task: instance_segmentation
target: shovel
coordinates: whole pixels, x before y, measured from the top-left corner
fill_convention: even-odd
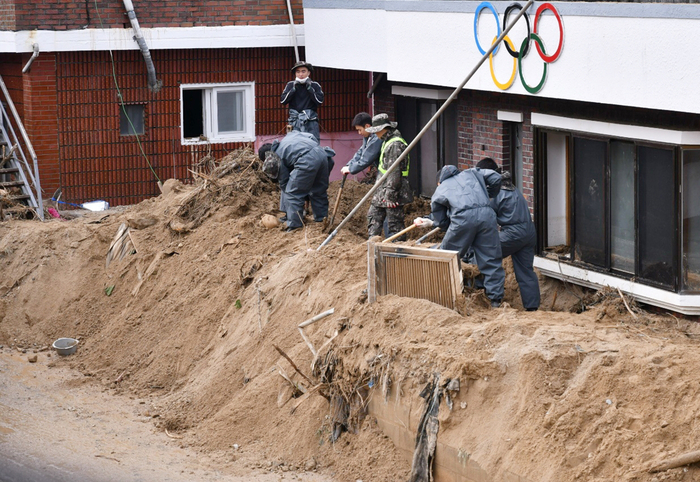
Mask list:
[[[418,245],[419,245],[429,237],[432,235],[437,233],[440,229],[439,227],[433,229],[418,239],[415,244]]]
[[[338,209],[341,197],[344,186],[348,173],[345,173],[343,176],[340,187],[338,191],[332,214],[328,221],[326,228],[323,230],[330,230],[333,225],[334,219]]]

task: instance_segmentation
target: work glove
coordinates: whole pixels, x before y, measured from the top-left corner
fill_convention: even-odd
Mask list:
[[[423,227],[428,228],[433,226],[434,224],[433,220],[432,220],[428,218],[420,217],[419,217],[414,220],[414,224],[418,226],[419,227]]]
[[[395,208],[399,207],[399,203],[397,202],[395,202],[384,199],[382,202],[387,208]]]
[[[350,171],[348,167],[346,166],[345,166],[341,168],[341,173],[344,174],[350,174]]]

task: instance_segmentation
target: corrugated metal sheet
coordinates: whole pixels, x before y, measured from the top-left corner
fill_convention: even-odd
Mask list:
[[[61,180],[64,200],[75,203],[104,199],[114,205],[135,203],[159,193],[154,172],[163,180],[174,177],[183,180],[190,179],[187,169],[207,153],[207,145],[183,146],[180,142],[180,84],[200,83],[255,82],[256,135],[273,135],[283,132],[288,110],[278,102],[286,82],[292,79],[290,68],[294,61],[293,50],[288,48],[252,49],[152,51],[158,79],[163,80],[163,89],[156,95],[146,88],[146,67],[139,51],[114,51],[114,65],[108,52],[74,52],[57,54],[57,78]],[[351,131],[350,122],[355,113],[368,109],[366,94],[368,81],[367,73],[317,68],[313,79],[320,82],[326,94],[326,101],[319,111],[321,132]],[[140,137],[140,147],[134,136],[120,136],[119,121],[119,92],[126,104],[145,104],[145,134]],[[240,143],[211,144],[211,152],[217,159],[244,145]]]

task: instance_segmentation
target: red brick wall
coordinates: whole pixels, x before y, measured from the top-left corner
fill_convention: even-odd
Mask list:
[[[382,80],[375,90],[373,99],[374,109],[373,115],[381,113],[385,113],[389,115],[390,120],[395,121],[395,102],[394,97],[391,93],[391,84],[385,80]]]
[[[285,0],[213,0],[191,1],[169,0],[154,1],[134,0],[134,11],[142,28],[241,25],[262,25],[289,24],[289,17]],[[40,7],[35,0],[0,0],[0,15],[4,6],[15,11],[15,30],[49,29],[54,30],[66,30],[82,28],[123,28],[130,25],[122,0],[103,0],[82,2],[59,0],[42,0]],[[303,23],[303,11],[302,0],[291,0],[295,23],[299,24]],[[0,29],[13,29],[12,25],[6,26],[4,19],[0,25]]]
[[[15,30],[15,8],[13,0],[0,0],[0,30]]]
[[[60,187],[60,173],[59,162],[56,75],[56,58],[54,53],[44,53],[35,59],[29,72],[23,76],[23,87],[25,107],[23,121],[39,162],[40,172],[40,182],[45,197],[51,197],[54,191]],[[28,61],[31,54],[25,54],[23,60]],[[30,152],[26,152],[28,159]]]
[[[152,94],[146,87],[147,79],[144,61],[139,51],[121,51],[113,53],[119,86],[125,103],[145,103],[146,129],[141,144],[159,178],[190,179],[189,167],[207,153],[208,145],[180,146],[180,84],[255,82],[256,108],[256,135],[275,135],[284,131],[288,109],[280,104],[280,96],[286,82],[292,79],[290,68],[295,61],[292,48],[270,49],[184,50],[152,51],[157,77],[164,82],[159,94]],[[119,136],[119,107],[109,53],[104,52],[57,53],[57,76],[59,132],[59,156],[64,200],[75,203],[104,198],[113,205],[134,203],[158,193],[156,181],[147,164],[134,137]],[[367,108],[367,73],[362,72],[317,68],[312,77],[321,83],[327,98],[318,111],[322,132],[349,131],[353,115]],[[244,144],[239,143],[211,144],[211,154],[217,159]]]
[[[7,88],[14,104],[21,118],[24,116],[23,84],[22,75],[21,71],[23,66],[21,54],[10,54],[0,53],[0,73]],[[5,101],[4,97],[2,100]]]

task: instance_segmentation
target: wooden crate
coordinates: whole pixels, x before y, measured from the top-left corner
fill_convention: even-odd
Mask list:
[[[457,251],[442,250],[386,244],[379,244],[368,242],[368,302],[373,303],[377,296],[388,294],[425,299],[452,309],[456,306],[457,295],[463,291],[463,281],[460,262]]]

